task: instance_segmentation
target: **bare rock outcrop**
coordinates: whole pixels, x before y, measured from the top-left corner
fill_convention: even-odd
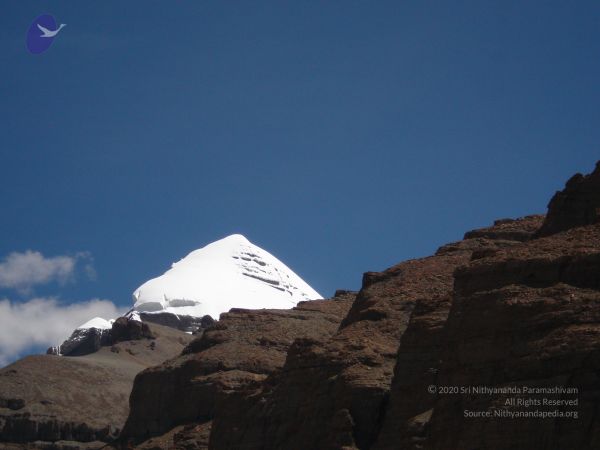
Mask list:
[[[109,333],[108,342],[112,345],[125,341],[148,339],[155,339],[155,335],[151,331],[150,327],[147,323],[127,317],[120,317],[115,320]]]
[[[546,236],[575,227],[593,224],[600,222],[600,160],[596,165],[595,170],[588,175],[576,174],[567,181],[565,188],[554,195],[548,205],[548,211],[546,219],[543,225],[536,234],[538,237]]]
[[[151,313],[141,312],[139,314],[143,322],[155,323],[160,325],[167,326],[187,332],[198,332],[213,324],[215,321],[211,316],[207,315],[200,318],[192,316],[164,312],[156,313]]]
[[[78,329],[74,330],[70,337],[63,342],[60,346],[53,346],[47,349],[46,354],[50,355],[77,356],[81,356],[93,353],[97,351],[104,345],[109,345],[110,341],[109,337],[110,333],[110,329],[101,329],[93,328]]]
[[[474,230],[465,233],[464,238],[466,240],[477,238],[487,238],[496,241],[516,241],[523,242],[532,239],[539,228],[545,219],[545,215],[531,215],[517,219],[502,219],[496,220],[492,226]]]
[[[443,386],[536,389],[541,388],[558,389],[563,391],[542,395],[509,392],[492,395],[470,393],[438,396],[434,401],[426,448],[440,449],[461,448],[504,449],[509,441],[513,449],[543,448],[548,449],[578,448],[591,449],[600,446],[600,420],[596,412],[600,393],[600,288],[598,277],[600,271],[600,224],[573,229],[502,251],[491,257],[475,261],[457,272],[455,294],[444,333],[445,345],[442,366],[436,383]],[[537,410],[551,415],[547,417],[531,416],[512,418],[511,413],[531,414]],[[465,411],[489,412],[490,417],[465,417]],[[517,403],[529,399],[539,402],[533,406]],[[567,390],[575,390],[575,394],[566,394]],[[563,403],[547,405],[546,401]]]
[[[452,296],[436,301],[419,302],[413,311],[408,328],[401,341],[390,398],[375,449],[530,449],[597,448],[600,443],[600,425],[596,411],[600,388],[598,352],[600,348],[599,283],[600,225],[586,225],[577,219],[563,221],[561,226],[571,229],[538,240],[539,233],[530,233],[536,221],[540,227],[542,216],[530,216],[515,222],[496,222],[495,226],[506,224],[512,227],[524,223],[529,235],[523,242],[501,243],[500,248],[475,250],[469,263],[456,270]],[[522,388],[576,389],[577,394],[484,394],[472,392],[476,388],[513,389]],[[457,246],[472,245],[469,241],[486,235],[504,238],[507,234],[490,234],[490,230],[466,233],[467,239]],[[567,203],[587,208],[588,203],[577,197],[577,193],[571,188]],[[549,414],[563,414],[563,417],[518,417],[510,414],[534,414],[536,410]],[[584,198],[594,197],[587,189],[580,189]],[[545,400],[562,402],[559,406],[542,404]],[[452,244],[439,250],[443,253],[457,247]],[[565,216],[581,216],[579,212],[570,210]],[[460,391],[440,392],[444,388]],[[521,232],[512,235],[519,241]],[[544,225],[556,222],[546,219]]]
[[[111,329],[102,329],[93,327],[87,328],[77,328],[73,332],[60,346],[53,346],[47,349],[46,355],[65,356],[82,356],[94,353],[104,346],[110,346],[125,341],[148,339],[154,339],[155,337],[150,330],[149,325],[129,315],[117,318],[113,323]]]
[[[471,250],[471,257],[468,263],[456,269],[454,287],[448,296],[420,299],[413,310],[408,327],[401,340],[396,363],[389,401],[386,407],[382,427],[374,446],[377,449],[399,448],[412,449],[429,448],[426,444],[429,423],[438,397],[429,391],[429,386],[438,386],[443,362],[449,350],[447,324],[448,316],[453,306],[457,288],[456,275],[464,272],[466,267],[478,265],[495,256],[501,261],[505,252],[515,251],[533,238],[532,229],[541,226],[545,216],[528,216],[520,219],[496,221],[494,226],[466,233],[464,241],[446,245],[440,248],[437,253],[446,254],[453,251]],[[506,234],[506,225],[510,226],[510,235]],[[512,242],[506,238],[513,236]],[[496,238],[492,242],[488,238]],[[528,239],[523,239],[526,233]]]
[[[476,237],[445,246],[435,256],[405,262],[383,272],[368,272],[363,277],[363,287],[336,334],[326,341],[298,340],[291,347],[282,371],[271,376],[254,392],[229,396],[229,405],[223,405],[213,422],[211,449],[256,448],[276,449],[281,448],[369,448],[377,439],[384,417],[401,340],[413,341],[413,348],[400,357],[407,363],[406,370],[412,372],[413,384],[423,382],[422,367],[426,370],[439,364],[439,327],[447,317],[456,268],[469,262],[475,251],[494,251],[519,243],[525,233],[532,234],[533,223],[539,226],[543,218],[537,215],[511,222],[511,231],[519,240],[508,241],[509,236],[492,227],[487,229],[488,235],[472,233]],[[415,387],[409,384],[409,391]]]
[[[186,424],[208,424],[215,416],[219,403],[230,394],[255,388],[270,375],[281,369],[285,362],[287,351],[294,341],[300,338],[322,340],[334,333],[355,297],[351,292],[332,299],[302,302],[293,310],[251,310],[233,309],[222,315],[219,321],[205,330],[201,337],[190,343],[179,356],[159,366],[148,369],[137,375],[130,400],[131,411],[121,436],[122,441],[138,443],[168,433],[175,427]]]

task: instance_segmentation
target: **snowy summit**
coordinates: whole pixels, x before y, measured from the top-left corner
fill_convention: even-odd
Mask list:
[[[210,244],[189,254],[160,276],[143,283],[133,294],[135,311],[147,313],[159,313],[164,312],[199,317],[209,315],[218,320],[221,313],[233,308],[257,309],[266,308],[291,308],[301,301],[323,298],[288,267],[268,252],[254,245],[243,236],[235,234]]]
[[[112,328],[112,324],[115,320],[106,320],[100,317],[94,317],[94,318],[79,326],[76,330],[84,330],[94,328],[101,330],[110,329]]]

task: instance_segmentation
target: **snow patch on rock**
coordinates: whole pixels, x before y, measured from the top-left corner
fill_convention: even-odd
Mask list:
[[[83,330],[87,329],[94,328],[101,330],[110,329],[112,328],[112,324],[115,320],[107,320],[100,317],[94,317],[94,318],[77,327],[77,330]]]

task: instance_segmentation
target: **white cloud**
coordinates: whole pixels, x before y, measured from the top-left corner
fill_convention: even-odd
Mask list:
[[[76,327],[97,316],[107,319],[116,318],[125,312],[125,308],[120,308],[110,301],[96,299],[73,304],[64,304],[53,298],[35,298],[25,302],[13,302],[7,299],[0,300],[0,368],[19,357],[22,353],[33,347],[47,347],[62,343]]]
[[[63,284],[74,278],[75,272],[77,265],[80,261],[86,262],[84,270],[89,276],[94,273],[93,267],[91,264],[91,256],[87,253],[79,253],[73,256],[66,256],[64,255],[46,258],[42,253],[35,251],[28,250],[22,253],[14,252],[9,254],[0,264],[0,288],[8,288],[15,289],[22,293],[29,293],[34,286],[53,282],[57,282]]]

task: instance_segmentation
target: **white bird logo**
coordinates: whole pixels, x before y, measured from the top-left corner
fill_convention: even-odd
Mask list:
[[[43,34],[39,37],[46,38],[50,38],[56,36],[59,32],[66,24],[60,24],[59,28],[53,31],[50,30],[44,27],[39,24],[36,25]]]

